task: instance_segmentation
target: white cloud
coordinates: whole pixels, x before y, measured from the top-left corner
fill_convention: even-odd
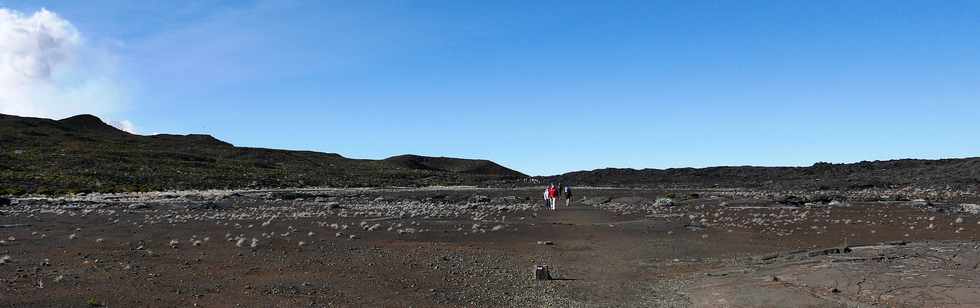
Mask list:
[[[127,120],[123,120],[121,121],[112,121],[107,124],[109,124],[119,129],[132,134],[137,134],[138,132],[135,126],[131,121]]]
[[[82,35],[69,21],[50,11],[42,9],[28,16],[18,11],[0,8],[0,113],[34,117],[61,118],[84,113],[110,117],[125,108],[126,97],[123,85],[117,76],[115,60],[111,52],[88,45]],[[124,120],[117,123],[129,123],[123,127],[133,128],[132,123]]]

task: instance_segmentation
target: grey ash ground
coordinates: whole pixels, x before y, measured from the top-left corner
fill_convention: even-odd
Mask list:
[[[980,261],[978,203],[971,192],[920,190],[867,190],[829,193],[781,192],[723,189],[669,191],[598,188],[577,188],[573,206],[553,211],[543,209],[539,188],[501,189],[462,187],[399,189],[337,189],[210,191],[128,194],[94,194],[57,198],[20,198],[0,208],[0,306],[25,307],[105,305],[110,307],[177,306],[232,307],[362,306],[425,307],[493,306],[556,307],[841,307],[884,306],[974,307],[980,304],[978,265]],[[533,281],[532,268],[540,263],[551,266],[556,280]]]

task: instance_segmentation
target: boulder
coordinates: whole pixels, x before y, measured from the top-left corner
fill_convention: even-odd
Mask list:
[[[0,197],[0,206],[8,206],[12,204],[12,200],[8,198]]]

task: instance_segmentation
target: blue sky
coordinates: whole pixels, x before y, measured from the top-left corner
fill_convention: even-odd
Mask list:
[[[942,158],[976,156],[980,149],[980,1],[257,1],[196,1],[146,5],[141,1],[0,1],[0,6],[28,14],[44,7],[72,23],[89,43],[110,54],[127,93],[126,103],[106,113],[132,121],[144,133],[207,133],[237,145],[335,152],[353,158],[381,158],[404,153],[490,159],[528,174],[543,175],[607,167],[657,168],[729,165],[809,165],[817,161],[840,162],[903,158]]]

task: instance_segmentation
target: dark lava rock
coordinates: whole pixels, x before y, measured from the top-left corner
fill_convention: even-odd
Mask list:
[[[474,202],[479,203],[486,203],[491,201],[491,200],[488,196],[480,195],[475,195],[470,199]]]
[[[304,193],[296,192],[276,192],[278,193],[273,193],[271,197],[274,199],[290,200],[301,199],[308,197],[309,197],[309,195]]]
[[[11,199],[7,198],[0,197],[0,206],[7,206],[11,205],[12,202]]]
[[[127,207],[131,210],[144,209],[150,208],[150,206],[144,203],[133,203],[135,204],[131,204]]]
[[[697,224],[688,224],[684,226],[686,227],[685,228],[691,231],[698,232],[698,231],[702,231],[706,229],[706,227],[705,225]]]
[[[212,202],[204,202],[206,203],[193,204],[188,206],[189,209],[212,210],[223,210],[228,208],[229,206],[228,205]]]
[[[805,200],[803,198],[796,196],[790,195],[784,197],[778,201],[780,204],[796,206],[801,206],[805,204]]]
[[[932,207],[934,204],[932,202],[925,199],[919,199],[909,202],[912,207],[921,208],[925,208]]]
[[[340,202],[332,201],[331,202],[327,202],[324,206],[327,208],[332,209],[348,209],[348,207],[342,206]]]
[[[809,198],[808,202],[817,202],[827,204],[825,203],[830,203],[834,201],[843,202],[848,200],[845,196],[826,194],[819,194]]]
[[[519,198],[516,196],[507,196],[503,197],[497,198],[498,201],[504,203],[514,203],[519,201]]]
[[[612,201],[612,198],[603,196],[599,196],[601,197],[594,197],[586,199],[582,201],[583,204],[592,206],[597,205],[608,203]]]

